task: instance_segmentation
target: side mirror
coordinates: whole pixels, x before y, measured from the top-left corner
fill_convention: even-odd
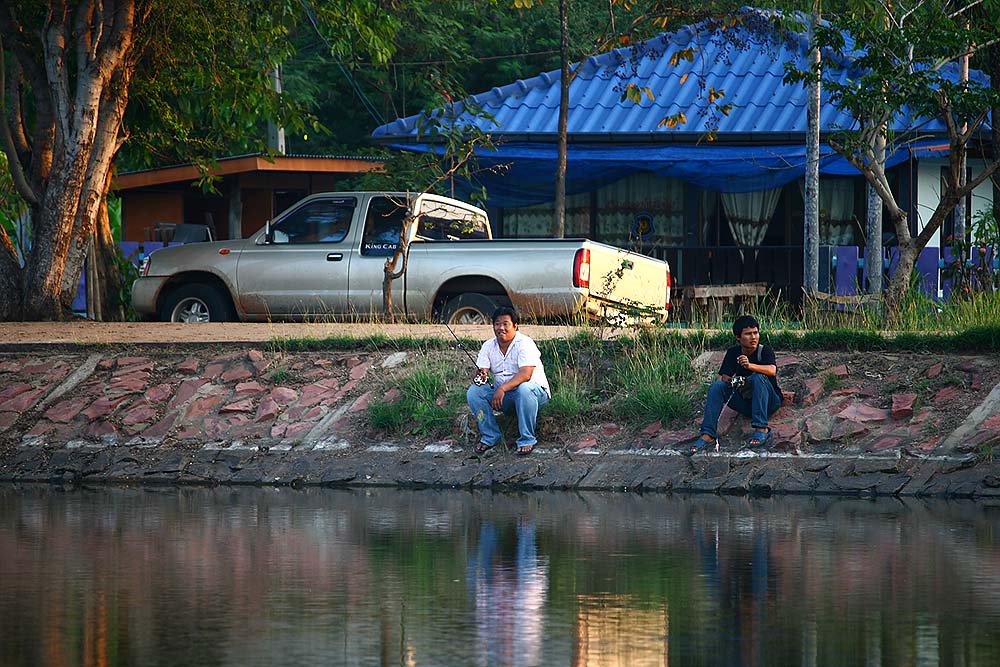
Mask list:
[[[265,223],[263,239],[263,244],[266,245],[273,243],[273,233],[270,226],[270,219]]]

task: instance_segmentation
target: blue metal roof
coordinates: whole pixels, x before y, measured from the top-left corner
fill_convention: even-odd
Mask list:
[[[715,129],[720,141],[799,141],[807,130],[806,91],[803,85],[783,83],[785,62],[795,62],[798,69],[808,68],[808,41],[805,35],[793,35],[778,45],[747,33],[747,47],[735,48],[731,39],[718,31],[698,26],[689,26],[631,47],[622,48],[578,62],[579,73],[570,85],[570,106],[567,131],[573,141],[694,141]],[[494,121],[461,113],[461,103],[455,106],[458,124],[476,123],[482,130],[514,140],[552,141],[557,133],[561,72],[553,71],[490,90],[472,98]],[[371,136],[385,142],[418,141],[418,114],[378,127]],[[821,107],[821,133],[854,127],[852,116],[834,106],[824,96]],[[713,113],[707,99],[708,89],[724,90],[721,103],[735,105],[728,116]],[[621,101],[621,91],[627,83],[652,90],[653,100],[644,95],[640,103]],[[920,130],[932,133],[945,130],[938,119],[924,119]],[[662,119],[682,112],[687,119],[673,127],[658,127]],[[680,51],[693,47],[698,50],[693,62],[677,57]],[[845,81],[853,74],[849,66],[835,72],[840,81]],[[912,129],[912,122],[899,120],[897,130]],[[975,71],[974,78],[986,79],[984,74]]]

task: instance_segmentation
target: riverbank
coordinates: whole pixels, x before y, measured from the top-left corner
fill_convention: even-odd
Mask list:
[[[0,354],[0,481],[138,484],[384,485],[446,487],[829,494],[988,497],[1000,495],[1000,465],[992,462],[992,447],[1000,442],[1000,375],[993,356],[777,351],[786,404],[774,417],[774,445],[763,452],[742,449],[747,420],[727,414],[723,420],[722,450],[686,457],[679,454],[695,435],[695,424],[625,424],[605,409],[568,421],[542,416],[540,446],[526,459],[499,448],[479,458],[470,451],[474,438],[466,414],[455,414],[450,435],[433,439],[417,433],[394,437],[371,428],[366,417],[370,402],[391,400],[396,380],[428,357],[449,357],[460,366],[466,353],[459,349],[394,347],[288,352],[268,343],[302,327],[325,327],[316,337],[388,334],[374,325],[227,325],[160,329],[163,324],[76,325],[76,343],[57,325],[0,325]],[[700,374],[713,376],[722,351],[707,351],[694,360]],[[536,339],[567,337],[567,328],[524,327]],[[395,335],[429,335],[420,326]],[[478,338],[484,333],[475,327],[458,335]]]

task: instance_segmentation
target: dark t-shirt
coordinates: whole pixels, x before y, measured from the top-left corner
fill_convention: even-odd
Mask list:
[[[740,345],[736,345],[729,348],[717,374],[727,376],[740,375],[744,377],[750,376],[753,372],[738,365],[736,359],[742,354]],[[753,354],[749,356],[750,363],[760,365],[776,365],[776,359],[773,349],[763,344],[758,344],[757,348]],[[776,376],[768,378],[780,396],[781,392]]]

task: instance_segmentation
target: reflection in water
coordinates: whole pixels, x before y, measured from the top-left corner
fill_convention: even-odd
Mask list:
[[[505,495],[453,491],[236,489],[112,489],[61,491],[47,487],[0,486],[0,665],[567,665],[587,667],[666,665],[997,665],[1000,661],[1000,530],[995,507],[966,502],[784,498],[768,499],[552,493]]]
[[[474,597],[477,644],[477,665],[522,665],[529,667],[540,664],[540,654],[543,632],[545,600],[548,582],[546,566],[539,559],[536,548],[534,520],[526,519],[516,521],[516,556],[512,559],[506,558],[501,547],[500,530],[490,521],[484,521],[480,528],[478,549],[470,560],[468,568],[469,589]]]

